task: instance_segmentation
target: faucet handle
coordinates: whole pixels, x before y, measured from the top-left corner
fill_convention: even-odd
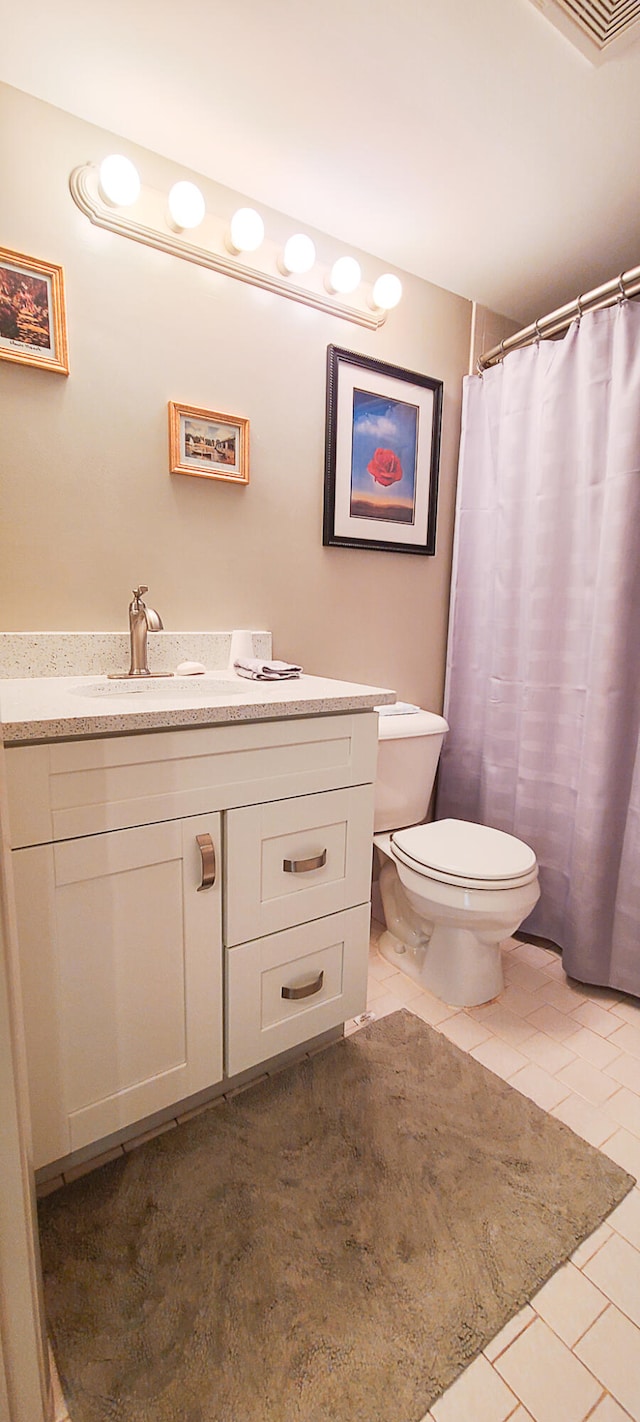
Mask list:
[[[148,592],[148,587],[141,584],[137,589],[133,589],[133,595],[136,600],[141,600],[142,595]]]

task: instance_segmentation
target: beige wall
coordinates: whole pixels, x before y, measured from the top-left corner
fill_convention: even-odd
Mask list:
[[[124,629],[131,587],[142,580],[167,629],[271,628],[275,655],[301,661],[309,672],[395,686],[400,696],[439,709],[442,697],[462,376],[469,366],[471,303],[407,275],[403,302],[379,332],[371,332],[96,229],[77,211],[67,188],[71,168],[115,150],[133,156],[146,182],[164,190],[183,173],[175,165],[7,87],[0,86],[2,245],[64,265],[71,369],[68,378],[0,360],[0,627],[4,630]],[[331,342],[444,380],[444,412],[436,557],[322,548],[322,525],[326,347]],[[247,488],[168,474],[167,400],[244,415],[251,421],[251,483]],[[237,205],[228,191],[201,180],[213,211]],[[363,268],[378,274],[380,263],[363,257]]]
[[[471,331],[471,341],[469,365],[469,371],[473,374],[477,373],[477,363],[480,356],[497,346],[500,342],[515,334],[519,328],[517,323],[506,317],[500,315],[481,305],[475,305]]]

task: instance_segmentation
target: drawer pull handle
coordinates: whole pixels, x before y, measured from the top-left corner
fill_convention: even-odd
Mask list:
[[[214,845],[210,834],[200,834],[195,837],[200,850],[202,861],[202,881],[198,887],[197,892],[210,888],[214,885],[216,877],[216,862]]]
[[[327,858],[327,851],[326,847],[321,853],[310,858],[298,860],[286,859],[283,860],[283,871],[286,873],[306,873],[321,868],[326,864]]]
[[[299,1000],[313,995],[322,989],[324,973],[322,969],[315,980],[305,985],[298,987],[292,987],[282,986],[281,993],[282,998],[290,1000]]]

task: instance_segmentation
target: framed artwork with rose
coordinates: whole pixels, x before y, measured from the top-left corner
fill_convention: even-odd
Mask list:
[[[330,345],[327,354],[327,390],[323,545],[434,555],[443,385],[441,381]]]

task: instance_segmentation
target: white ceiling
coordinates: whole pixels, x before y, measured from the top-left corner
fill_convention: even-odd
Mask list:
[[[396,265],[525,323],[640,262],[640,44],[596,68],[527,0],[179,0],[31,0],[19,6],[4,0],[0,79],[117,133]]]

